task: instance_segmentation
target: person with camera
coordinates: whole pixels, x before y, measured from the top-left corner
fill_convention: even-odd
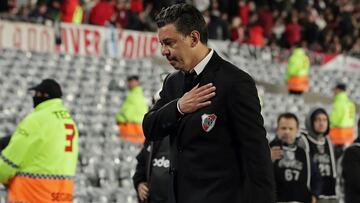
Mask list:
[[[279,115],[276,129],[277,137],[270,143],[271,151],[271,158],[273,162],[276,186],[277,190],[277,202],[293,202],[316,203],[320,190],[321,182],[318,171],[312,162],[309,155],[309,150],[303,148],[298,145],[298,140],[302,137],[298,137],[299,131],[299,121],[295,114],[289,113],[284,113]]]

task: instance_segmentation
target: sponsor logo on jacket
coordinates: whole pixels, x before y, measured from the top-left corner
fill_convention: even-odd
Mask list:
[[[164,157],[166,156],[162,156],[162,157],[158,159],[154,158],[153,161],[153,167],[160,167],[169,168],[170,164],[170,161],[169,160]]]

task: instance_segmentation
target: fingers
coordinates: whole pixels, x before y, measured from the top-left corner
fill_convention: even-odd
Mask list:
[[[191,98],[197,98],[199,102],[202,102],[210,98],[214,97],[216,93],[215,94],[216,87],[211,83],[205,85],[198,88],[199,84],[194,87],[189,93],[190,94],[192,94]]]
[[[209,83],[205,85],[199,87],[199,84],[196,85],[191,91],[192,91],[197,94],[199,94],[203,92],[205,93],[205,94],[210,92],[215,91],[216,87],[212,84],[214,83]]]
[[[179,100],[179,107],[182,113],[191,113],[199,109],[210,105],[211,103],[210,99],[212,98],[217,94],[215,93],[216,87],[211,83],[199,87],[199,83],[190,91],[184,94]]]
[[[216,95],[216,93],[215,92],[211,92],[207,94],[199,97],[198,100],[200,102],[208,101],[210,99]]]
[[[282,158],[283,156],[283,152],[280,147],[276,146],[277,147],[272,147],[271,150],[271,159],[274,161]]]
[[[140,189],[142,192],[146,193],[150,192],[149,191],[148,187],[144,184],[141,184]]]
[[[139,199],[140,197],[141,201],[143,201],[147,199],[148,197],[149,190],[146,184],[145,183],[141,183],[140,185],[139,183],[138,189]]]
[[[197,109],[199,109],[210,105],[211,103],[211,101],[208,101],[204,102],[197,104]]]

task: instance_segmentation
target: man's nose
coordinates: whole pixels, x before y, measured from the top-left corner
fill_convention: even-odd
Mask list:
[[[170,53],[169,49],[165,46],[162,46],[161,48],[161,52],[163,56],[166,56],[170,54]]]

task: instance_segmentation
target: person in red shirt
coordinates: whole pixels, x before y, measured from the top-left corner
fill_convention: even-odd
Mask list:
[[[115,10],[115,23],[117,27],[122,28],[127,28],[129,21],[129,13],[130,11],[127,5],[126,0],[120,0],[119,2],[118,0]]]
[[[250,14],[255,8],[255,4],[252,2],[248,2],[245,0],[240,0],[239,3],[239,17],[241,18],[242,22],[243,25],[246,26],[249,24],[250,18]]]
[[[298,18],[295,12],[291,16],[289,21],[286,25],[285,30],[285,34],[288,46],[291,47],[297,44],[301,41],[301,27],[298,23]]]
[[[259,23],[262,28],[263,28],[265,36],[269,39],[272,35],[272,30],[274,22],[273,15],[271,11],[268,7],[269,6],[265,6],[261,8],[259,12]]]
[[[89,17],[89,23],[95,25],[103,26],[107,22],[110,20],[114,13],[114,6],[111,2],[111,0],[101,0],[91,9]]]
[[[261,25],[255,24],[249,28],[249,36],[248,43],[255,46],[256,47],[264,47],[266,42],[265,41],[264,35],[264,31],[262,27],[260,26]]]
[[[131,11],[134,13],[140,13],[144,10],[143,1],[141,0],[131,0],[130,4],[131,8]]]
[[[72,23],[73,21],[73,17],[76,9],[79,4],[79,0],[64,0],[64,1],[61,6],[61,21],[63,22]]]
[[[245,38],[245,29],[241,24],[241,18],[239,17],[235,17],[234,19],[233,17],[230,33],[231,31],[231,41],[236,42],[240,44],[244,42]]]

